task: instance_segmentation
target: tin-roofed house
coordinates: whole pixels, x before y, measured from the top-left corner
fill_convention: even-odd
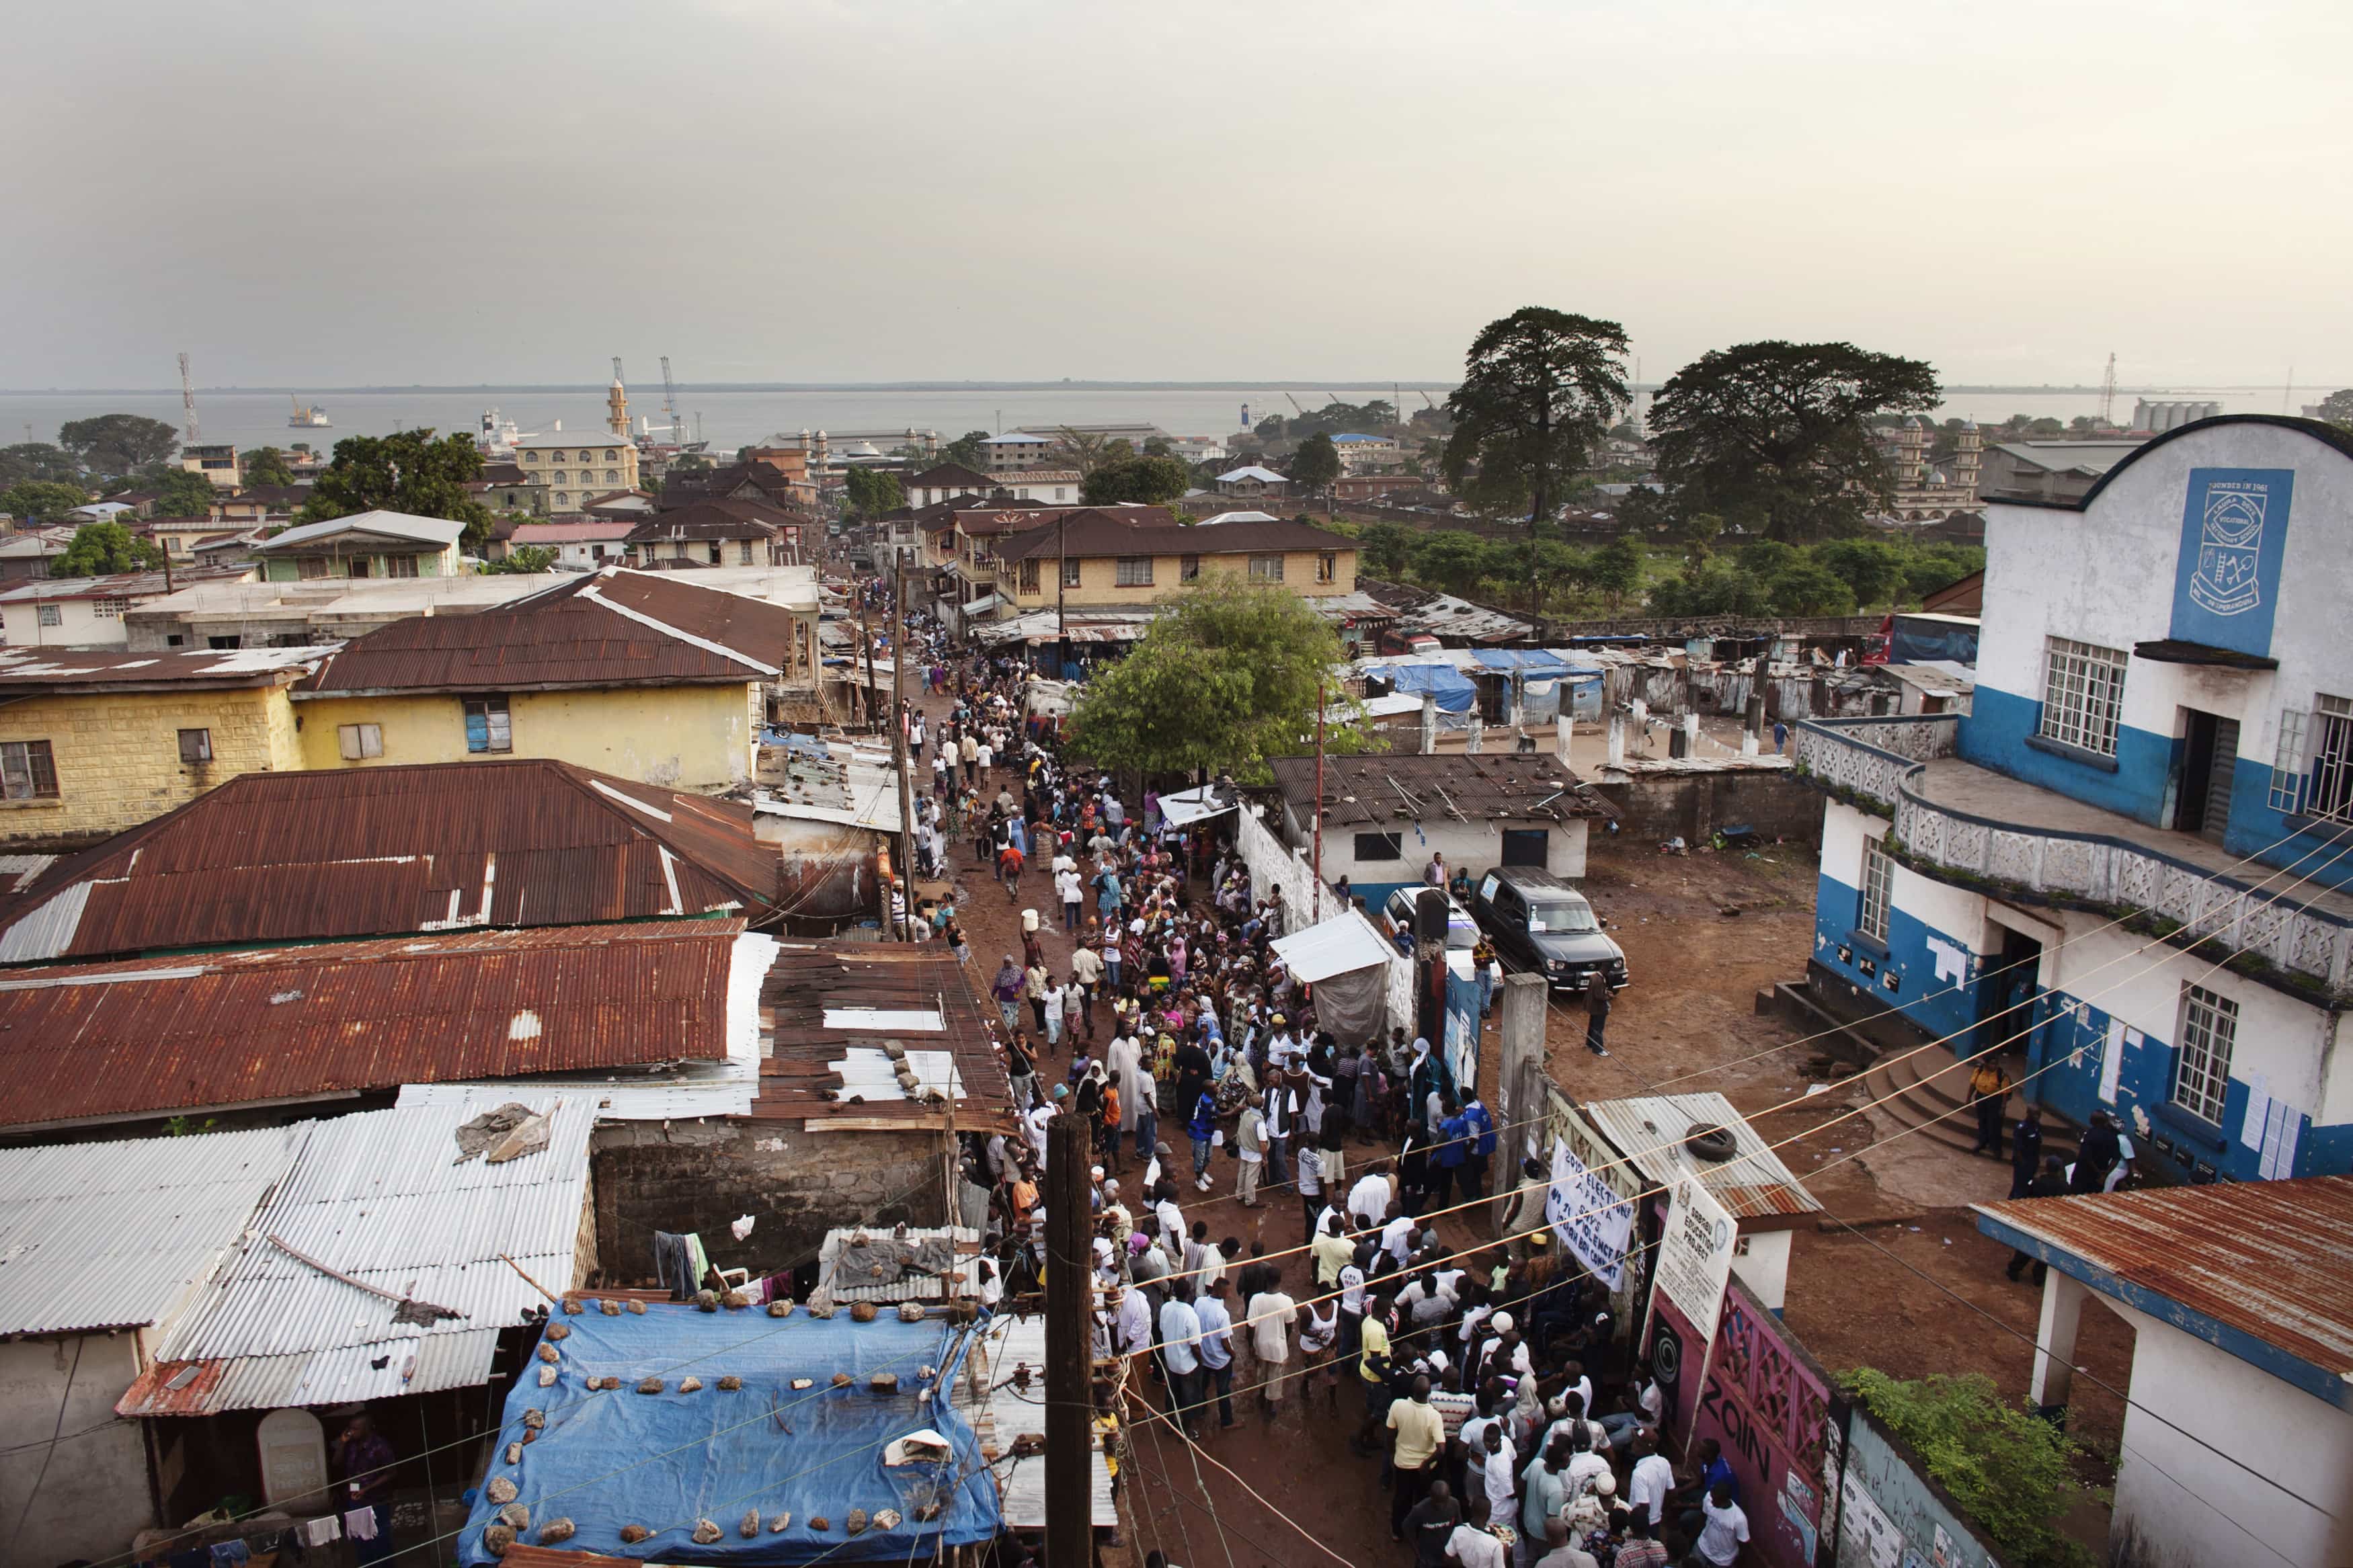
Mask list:
[[[266,581],[291,581],[323,578],[441,577],[459,575],[463,522],[377,510],[318,522],[300,524],[264,539],[250,548]]]
[[[2353,1563],[2353,1177],[2335,1176],[2156,1189],[1975,1205],[1979,1230],[2025,1257],[2044,1275],[2029,1398],[2063,1417],[2079,1360],[2079,1331],[2112,1337],[2117,1325],[2084,1322],[2084,1306],[2096,1303],[2130,1328],[2133,1342],[2125,1405],[2106,1561],[2137,1568],[2171,1568],[2258,1560],[2309,1568]]]
[[[289,689],[324,658],[327,649],[295,647],[144,654],[0,649],[0,844],[14,849],[53,851],[81,847],[176,807],[242,772],[298,770],[303,763]]]
[[[607,568],[502,607],[453,619],[433,616],[400,621],[352,641],[295,689],[306,765],[321,769],[520,755],[549,757],[662,786],[716,792],[751,780],[768,687],[811,667],[816,615],[668,577]]]
[[[1323,770],[1322,873],[1328,883],[1347,876],[1351,893],[1374,909],[1400,887],[1419,885],[1431,855],[1442,853],[1448,871],[1477,874],[1499,867],[1525,867],[1574,881],[1585,876],[1588,824],[1615,815],[1608,803],[1556,758],[1535,753],[1374,754],[1325,758]],[[1313,846],[1318,812],[1314,758],[1274,758],[1270,764],[1284,800],[1284,837],[1296,849]]]

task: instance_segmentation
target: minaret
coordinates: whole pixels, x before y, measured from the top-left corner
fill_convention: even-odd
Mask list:
[[[1926,433],[1917,416],[1907,417],[1898,434],[1895,469],[1896,485],[1899,491],[1915,491],[1925,488],[1927,464]]]
[[[623,383],[617,372],[608,392],[608,429],[617,437],[626,441],[631,438],[631,435],[628,412],[628,401]]]
[[[1975,420],[1966,420],[1957,437],[1957,449],[1954,459],[1954,482],[1973,502],[1978,499],[1982,447],[1982,437]]]

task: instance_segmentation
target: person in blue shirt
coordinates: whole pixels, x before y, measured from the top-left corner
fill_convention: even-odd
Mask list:
[[[1458,1102],[1450,1096],[1442,1101],[1443,1113],[1436,1128],[1430,1163],[1431,1208],[1442,1211],[1451,1205],[1454,1180],[1466,1167],[1472,1141],[1470,1128]]]
[[[1488,1166],[1498,1140],[1491,1114],[1473,1088],[1462,1111],[1462,1120],[1471,1141],[1465,1163],[1458,1177],[1461,1197],[1466,1200],[1485,1197]]]
[[[1210,1186],[1209,1168],[1211,1142],[1215,1130],[1216,1105],[1213,1096],[1205,1090],[1197,1097],[1188,1125],[1197,1189],[1207,1192]]]

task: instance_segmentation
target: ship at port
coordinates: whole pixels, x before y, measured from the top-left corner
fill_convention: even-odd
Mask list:
[[[328,413],[322,405],[304,405],[297,398],[292,398],[292,413],[289,421],[290,427],[307,428],[328,428],[332,427]]]

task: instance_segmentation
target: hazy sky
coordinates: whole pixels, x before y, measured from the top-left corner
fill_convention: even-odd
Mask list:
[[[1652,379],[1707,348],[1763,337],[1837,338],[1933,360],[1949,382],[2094,382],[2113,349],[2126,382],[2353,381],[2353,127],[2343,92],[2353,38],[2349,0],[1927,4],[1874,0],[1420,1],[987,0],[630,0],[30,5],[7,7],[0,386],[168,386],[185,348],[209,385],[600,381],[616,353],[645,381],[664,352],[695,382],[1001,378],[1447,378],[1482,322],[1531,302],[1621,321]]]

